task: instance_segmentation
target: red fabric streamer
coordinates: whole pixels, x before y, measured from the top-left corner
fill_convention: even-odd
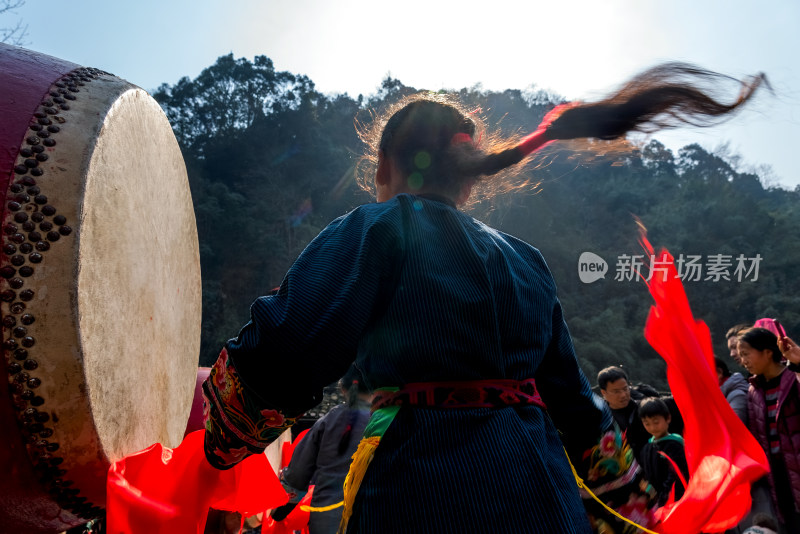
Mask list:
[[[282,444],[281,459],[281,467],[287,467],[291,460],[294,450],[298,446],[300,442],[310,430],[310,428],[308,428],[299,433],[293,441],[289,442],[285,442]]]
[[[308,525],[311,512],[302,510],[301,506],[310,506],[314,486],[310,485],[306,494],[299,502],[297,506],[281,521],[275,521],[267,514],[262,525],[262,534],[292,534],[298,531],[302,534],[308,534]],[[310,430],[310,428],[303,431],[291,442],[282,443],[282,467],[287,467],[290,463],[293,453],[295,449]]]
[[[288,498],[264,454],[250,456],[229,470],[223,471],[215,469],[206,461],[203,450],[204,431],[200,430],[189,434],[178,447],[171,449],[157,444],[119,460],[110,467],[107,479],[107,533],[112,534],[203,534],[209,508],[240,512],[244,518],[286,503]]]
[[[310,485],[306,494],[296,506],[283,521],[275,521],[270,517],[266,517],[262,525],[262,534],[294,534],[298,532],[301,534],[309,534],[309,521],[311,512],[302,510],[301,506],[310,506],[313,493],[314,486]]]
[[[658,256],[658,269],[647,284],[655,302],[649,313],[644,333],[647,340],[667,363],[667,377],[673,396],[685,422],[684,441],[690,478],[683,497],[676,502],[671,501],[655,512],[658,523],[654,529],[663,534],[675,534],[720,532],[737,525],[751,507],[750,484],[769,472],[766,454],[726,401],[717,382],[710,332],[705,322],[694,319],[689,303],[669,252],[663,249]],[[649,254],[653,255],[653,248],[643,233],[640,241]]]

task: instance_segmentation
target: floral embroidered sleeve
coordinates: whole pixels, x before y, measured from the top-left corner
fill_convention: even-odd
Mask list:
[[[246,392],[241,380],[227,352],[227,348],[223,348],[219,357],[212,369],[208,378],[203,384],[203,403],[205,426],[205,449],[206,457],[213,466],[219,469],[229,469],[248,455],[262,453],[267,445],[276,439],[287,429],[294,424],[295,419],[286,416],[278,410],[266,408],[253,393]]]

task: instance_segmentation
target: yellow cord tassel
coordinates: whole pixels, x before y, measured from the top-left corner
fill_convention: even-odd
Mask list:
[[[317,507],[306,505],[301,505],[300,507],[301,511],[308,512],[324,512],[332,510],[340,507],[344,505],[344,500],[339,502],[331,505],[321,507]]]
[[[352,461],[344,483],[344,507],[338,533],[343,534],[346,530],[349,519],[352,514],[352,510],[355,497],[359,489],[367,468],[373,458],[380,441],[380,436],[372,436],[374,437],[365,438],[360,441],[357,449],[352,458]]]

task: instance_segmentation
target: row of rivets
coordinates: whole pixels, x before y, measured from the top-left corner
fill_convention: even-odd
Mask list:
[[[34,315],[27,310],[26,302],[32,301],[36,293],[30,288],[24,288],[25,280],[34,275],[33,265],[43,262],[43,253],[48,251],[52,243],[72,233],[72,228],[41,191],[36,179],[44,175],[43,163],[49,161],[47,150],[58,145],[51,135],[59,133],[66,120],[59,112],[70,110],[70,102],[75,101],[80,87],[106,73],[97,69],[79,68],[56,82],[33,116],[25,142],[19,153],[20,159],[13,169],[17,180],[10,185],[7,206],[13,220],[5,222],[2,231],[6,238],[1,251],[10,260],[0,268],[0,281],[5,280],[8,288],[0,291],[0,300],[8,303],[11,314],[2,318],[2,325],[11,335],[2,341],[3,349],[13,358],[7,365],[14,408],[19,414],[19,420],[34,468],[41,481],[61,507],[80,517],[88,519],[102,515],[102,509],[88,502],[73,485],[71,481],[62,479],[67,472],[59,467],[64,459],[53,455],[60,447],[59,443],[47,441],[55,432],[45,424],[51,423],[51,413],[37,409],[45,404],[45,399],[34,392],[42,386],[42,379],[29,373],[39,368],[39,362],[31,357],[29,350],[35,347],[36,340],[29,328],[35,321]],[[58,420],[53,414],[52,422]]]

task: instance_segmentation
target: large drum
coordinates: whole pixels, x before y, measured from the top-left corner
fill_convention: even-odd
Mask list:
[[[193,397],[200,341],[201,289],[197,233],[185,166],[173,132],[161,108],[145,91],[113,75],[0,43],[0,194],[2,198],[2,254],[0,258],[0,310],[3,334],[0,370],[8,385],[0,397],[0,532],[59,532],[100,515],[105,504],[105,475],[111,462],[154,443],[176,446],[182,439]]]

